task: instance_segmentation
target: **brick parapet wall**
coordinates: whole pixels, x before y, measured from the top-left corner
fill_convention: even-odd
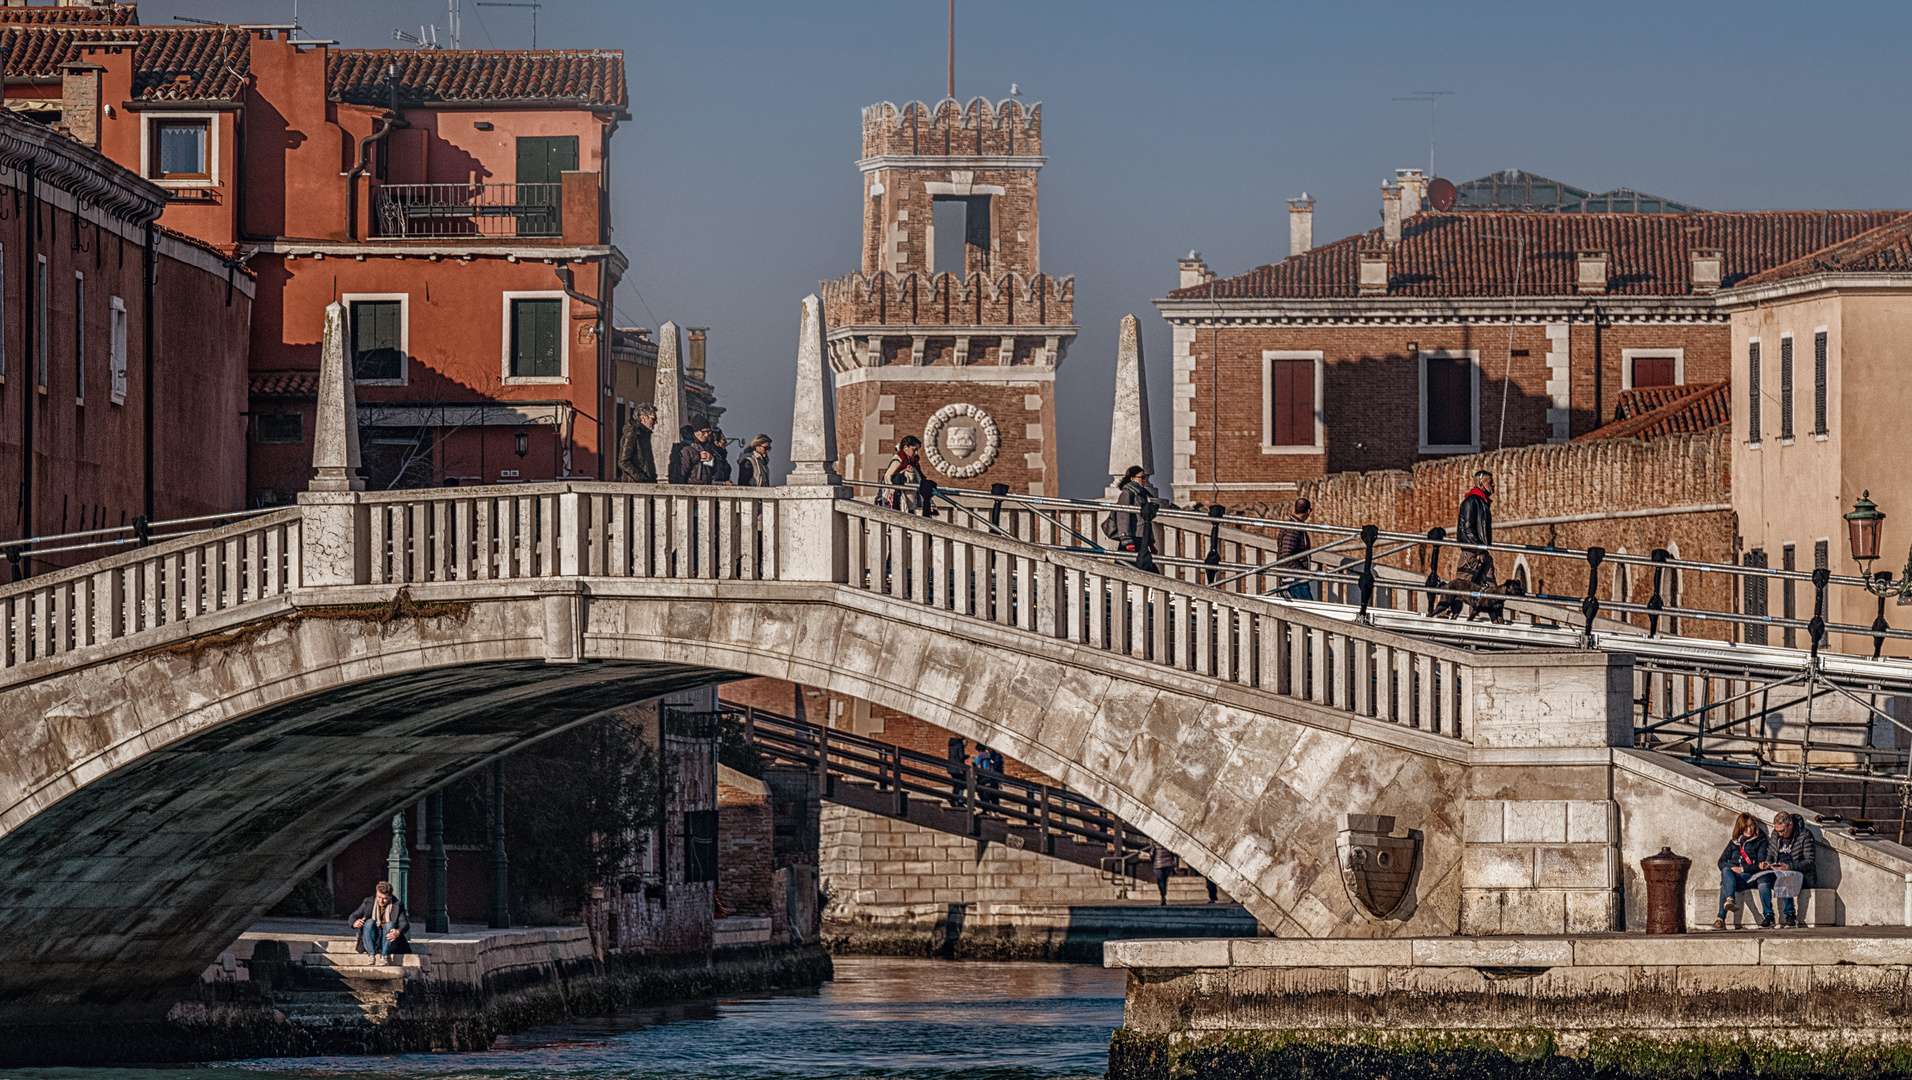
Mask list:
[[[773,814],[768,797],[720,782],[718,814],[718,901],[730,916],[766,917],[774,915],[776,904],[773,887],[777,885],[773,856]]]
[[[1589,514],[1609,515],[1683,507],[1730,505],[1731,432],[1722,427],[1706,433],[1667,436],[1647,444],[1634,440],[1602,440],[1526,447],[1426,461],[1405,470],[1336,474],[1300,482],[1296,496],[1310,498],[1315,523],[1352,527],[1372,523],[1386,531],[1424,534],[1437,525],[1454,534],[1459,504],[1478,469],[1493,472],[1497,483],[1494,511],[1497,542],[1644,554],[1661,547],[1686,560],[1731,563],[1738,561],[1736,516],[1726,509],[1635,517],[1606,516],[1586,521],[1544,521]],[[1583,596],[1587,585],[1584,561],[1497,556],[1497,576],[1503,581],[1524,565],[1530,591]],[[1681,571],[1677,581],[1663,580],[1663,596],[1677,595],[1684,606],[1731,612],[1737,610],[1736,579]],[[1603,567],[1600,594],[1611,600],[1619,589],[1632,602],[1644,604],[1654,591],[1650,569]],[[1294,504],[1291,500],[1233,505],[1230,510],[1247,516],[1287,518]],[[1423,546],[1399,553],[1388,562],[1423,573],[1430,569],[1429,549]],[[1731,638],[1729,624],[1687,622],[1681,631],[1698,636]],[[1451,576],[1456,557],[1449,551],[1440,568]],[[1521,526],[1514,523],[1538,519],[1544,523]]]
[[[957,274],[911,271],[903,273],[854,273],[821,283],[826,319],[831,327],[859,325],[1042,326],[1069,327],[1073,322],[1074,276],[1056,277],[1043,273]],[[990,362],[995,362],[994,342],[981,337],[972,345],[971,362],[977,362],[987,344]]]
[[[862,153],[865,158],[887,155],[914,156],[922,155],[1041,156],[1041,103],[1026,104],[1013,98],[994,103],[977,96],[964,105],[948,98],[932,106],[916,100],[900,106],[888,101],[864,107]]]

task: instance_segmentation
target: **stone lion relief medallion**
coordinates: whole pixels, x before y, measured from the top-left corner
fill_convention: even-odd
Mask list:
[[[1345,887],[1360,913],[1371,920],[1386,921],[1411,915],[1411,902],[1420,867],[1423,835],[1419,830],[1406,830],[1405,836],[1394,836],[1395,820],[1392,816],[1346,814],[1336,841],[1338,859]]]
[[[980,407],[965,402],[944,406],[933,415],[926,426],[923,438],[926,456],[931,466],[951,479],[971,479],[984,473],[997,458],[1001,445],[1000,433],[994,420]]]

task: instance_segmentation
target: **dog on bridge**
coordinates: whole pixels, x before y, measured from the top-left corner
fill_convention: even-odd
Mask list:
[[[1492,624],[1504,623],[1504,599],[1525,597],[1527,592],[1524,582],[1517,577],[1502,583],[1477,586],[1473,580],[1465,577],[1450,581],[1431,576],[1428,584],[1430,588],[1463,589],[1480,593],[1480,597],[1469,596],[1465,597],[1446,595],[1436,597],[1430,613],[1436,618],[1458,619],[1464,604],[1469,609],[1466,621],[1472,621],[1484,614]],[[1502,597],[1500,600],[1486,600],[1488,596]]]

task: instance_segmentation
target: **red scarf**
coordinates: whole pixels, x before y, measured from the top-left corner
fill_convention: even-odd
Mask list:
[[[1491,495],[1477,487],[1473,487],[1469,492],[1469,496],[1479,496],[1482,500],[1491,504]]]

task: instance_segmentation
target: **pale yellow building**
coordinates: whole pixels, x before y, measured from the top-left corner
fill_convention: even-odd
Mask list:
[[[1822,564],[1836,575],[1857,575],[1843,517],[1866,491],[1887,515],[1880,560],[1871,567],[1902,578],[1912,540],[1912,213],[1857,237],[1735,284],[1716,295],[1731,316],[1733,357],[1731,420],[1734,440],[1731,486],[1743,562],[1808,572]],[[1740,600],[1747,613],[1811,619],[1815,592],[1808,582],[1749,587]],[[1870,626],[1878,601],[1851,587],[1828,589],[1827,622]],[[1886,618],[1896,629],[1912,628],[1912,609],[1893,600],[1886,605]],[[1871,653],[1871,639],[1855,635],[1831,642],[1838,651]],[[1806,633],[1773,630],[1767,643],[1807,647]],[[1887,654],[1909,655],[1908,642],[1887,642]]]

